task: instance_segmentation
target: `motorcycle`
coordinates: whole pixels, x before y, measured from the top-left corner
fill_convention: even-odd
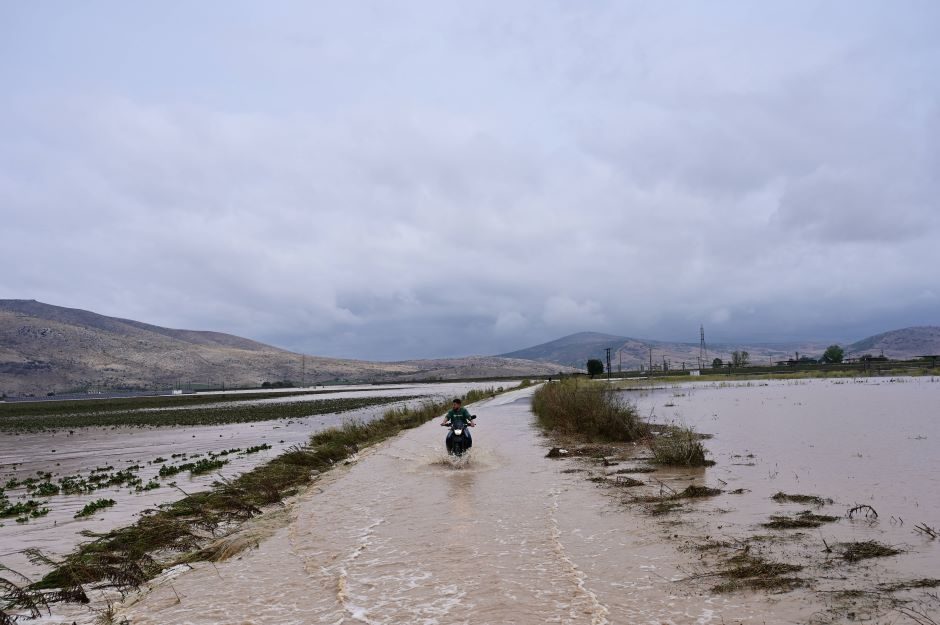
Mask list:
[[[469,422],[464,426],[457,426],[453,423],[440,425],[450,428],[445,440],[445,444],[449,454],[459,458],[472,446],[472,441],[467,428],[475,426],[471,420],[476,418],[474,414]]]

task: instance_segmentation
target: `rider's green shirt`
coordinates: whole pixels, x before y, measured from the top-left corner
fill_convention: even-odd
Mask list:
[[[465,427],[470,420],[472,416],[466,408],[462,407],[458,410],[450,409],[446,415],[445,419],[454,425],[460,427]]]

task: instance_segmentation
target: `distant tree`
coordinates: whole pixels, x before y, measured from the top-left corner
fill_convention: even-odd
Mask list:
[[[732,354],[732,366],[737,367],[743,367],[749,365],[749,353],[746,351],[734,351]]]
[[[589,359],[587,362],[587,369],[588,373],[592,376],[602,374],[604,371],[604,365],[602,361],[598,359]]]
[[[844,350],[838,345],[835,344],[828,346],[824,353],[822,359],[826,363],[842,363],[844,356]]]
[[[712,368],[716,369],[720,369],[723,365],[724,364],[721,358],[714,358],[712,362]]]

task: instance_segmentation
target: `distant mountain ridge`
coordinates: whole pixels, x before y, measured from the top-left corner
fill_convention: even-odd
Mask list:
[[[580,332],[538,345],[506,353],[500,356],[583,367],[589,358],[604,359],[606,348],[611,348],[611,363],[614,370],[620,367],[625,370],[649,367],[651,359],[654,366],[667,362],[671,368],[697,368],[700,355],[700,344],[637,339],[629,337],[591,332]],[[856,357],[868,353],[886,356],[893,359],[908,359],[928,355],[940,355],[940,326],[923,326],[894,330],[866,338],[848,345],[843,345],[846,357]],[[733,351],[748,351],[752,364],[771,364],[777,361],[794,358],[796,354],[819,357],[828,345],[840,343],[836,341],[814,342],[773,343],[707,344],[706,367],[716,357],[728,362]]]
[[[31,300],[0,300],[0,392],[10,394],[58,392],[89,388],[166,388],[177,385],[197,384],[237,386],[258,386],[264,381],[291,380],[297,382],[317,383],[342,381],[359,382],[499,377],[554,374],[566,368],[552,364],[497,357],[475,357],[386,363],[306,356],[237,336],[217,332],[171,329],[135,321],[106,316],[84,310],[55,306]]]
[[[894,330],[871,336],[846,346],[846,354],[852,356],[859,356],[867,353],[875,356],[883,354],[889,358],[909,358],[930,355],[940,355],[940,327],[934,326],[916,326]]]

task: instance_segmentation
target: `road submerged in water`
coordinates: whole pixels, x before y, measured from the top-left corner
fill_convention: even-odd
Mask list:
[[[471,410],[479,416],[471,456],[454,463],[443,454],[444,430],[433,421],[365,451],[356,462],[328,473],[284,509],[257,518],[240,536],[254,546],[228,561],[169,572],[144,591],[116,607],[115,623],[125,617],[131,625],[200,623],[283,624],[303,623],[534,624],[801,622],[812,608],[801,601],[774,601],[761,594],[710,595],[680,582],[689,559],[662,537],[662,527],[625,509],[608,489],[592,487],[580,474],[563,471],[569,465],[545,458],[547,441],[537,433],[530,408],[531,388],[475,404]]]

